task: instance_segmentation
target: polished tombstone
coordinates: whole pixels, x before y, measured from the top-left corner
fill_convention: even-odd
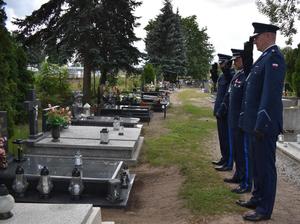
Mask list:
[[[145,122],[150,122],[150,121],[152,117],[152,112],[149,106],[133,106],[122,105],[118,106],[108,106],[104,108],[101,108],[100,113],[96,115],[101,116],[114,116],[127,117],[131,117],[140,118],[140,121]]]
[[[101,126],[112,127],[113,125],[114,117],[102,116],[91,116],[87,117],[81,117],[73,118],[71,119],[71,123],[72,125],[81,126]],[[120,122],[121,126],[128,127],[136,127],[137,125],[140,120],[140,118],[122,117],[120,117]]]
[[[111,160],[120,160],[132,163],[136,163],[143,143],[144,138],[141,135],[141,128],[123,128],[123,135],[119,135],[119,131],[114,131],[112,127],[79,126],[71,126],[67,129],[62,129],[60,135],[60,142],[53,142],[50,132],[44,133],[44,136],[32,144],[27,146],[26,150],[28,155],[46,155],[69,156],[73,156],[79,149],[84,157],[87,158]],[[109,137],[109,140],[107,144],[101,144],[100,136],[100,132],[103,128],[107,128]]]
[[[27,202],[50,203],[79,203],[83,204],[87,203],[92,204],[95,206],[105,206],[122,207],[126,206],[135,176],[134,174],[129,174],[129,187],[126,189],[119,186],[118,191],[119,198],[115,198],[111,194],[111,187],[110,183],[113,180],[117,180],[121,181],[124,165],[122,161],[106,161],[83,158],[82,173],[82,180],[84,187],[81,197],[74,201],[73,198],[69,191],[69,186],[72,179],[72,172],[74,168],[74,159],[69,157],[39,156],[27,156],[27,160],[20,163],[14,162],[10,163],[8,168],[0,171],[0,179],[9,189],[12,194],[14,194],[16,202]],[[23,197],[18,197],[18,194],[15,194],[12,187],[15,179],[15,171],[19,165],[22,166],[26,177],[29,184],[28,188]],[[39,183],[41,170],[46,166],[48,168],[53,186],[53,188],[49,197],[40,197],[37,187]],[[115,199],[117,200],[111,200],[111,198]]]
[[[38,127],[38,112],[40,105],[40,101],[36,98],[36,94],[34,89],[31,89],[28,93],[27,98],[28,100],[24,102],[25,108],[28,112],[29,116],[29,139],[36,139],[38,138],[43,134],[39,132]]]

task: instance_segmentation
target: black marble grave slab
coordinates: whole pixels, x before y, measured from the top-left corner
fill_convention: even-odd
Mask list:
[[[113,116],[132,117],[141,118],[139,119],[143,122],[150,122],[150,121],[152,117],[152,112],[148,106],[131,106],[121,105],[119,106],[110,106],[105,108],[101,108],[100,113],[98,116]]]
[[[11,162],[6,170],[0,170],[0,182],[5,184],[9,189],[10,193],[14,195],[12,188],[12,186],[15,176],[15,171],[17,166],[20,165],[24,168],[25,174],[29,183],[29,187],[24,198],[15,197],[16,202],[45,203],[87,203],[95,205],[93,206],[110,207],[126,207],[135,177],[134,173],[130,175],[130,183],[128,188],[121,190],[121,201],[113,202],[106,200],[109,188],[109,180],[115,179],[119,179],[123,164],[123,161],[103,161],[83,158],[83,176],[82,178],[84,186],[84,190],[82,196],[79,200],[72,200],[68,190],[71,178],[71,174],[74,167],[74,158],[67,157],[43,156],[26,156],[26,161],[19,163],[15,162]],[[40,175],[40,171],[43,166],[47,166],[53,183],[53,188],[50,199],[42,199],[39,197],[39,193],[36,188],[37,187]]]
[[[71,123],[72,125],[83,126],[99,126],[112,127],[113,125],[114,117],[102,116],[89,116],[91,117],[81,118],[73,118],[71,119]],[[140,120],[140,118],[121,117],[120,118],[120,125],[124,126],[125,127],[136,127],[136,126]]]

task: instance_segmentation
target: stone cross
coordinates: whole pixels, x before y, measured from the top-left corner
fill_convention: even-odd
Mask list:
[[[42,133],[39,133],[38,130],[38,110],[40,105],[41,105],[40,101],[36,98],[36,94],[34,89],[31,89],[28,94],[27,98],[28,100],[24,102],[25,108],[28,111],[29,115],[29,138],[32,139],[36,139],[42,135]]]

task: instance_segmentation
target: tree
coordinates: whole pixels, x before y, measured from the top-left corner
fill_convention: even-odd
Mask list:
[[[26,113],[24,110],[23,103],[26,97],[28,89],[32,88],[33,82],[33,77],[32,73],[28,72],[26,68],[26,57],[22,49],[16,42],[12,37],[8,31],[5,26],[6,14],[4,10],[4,1],[0,0],[0,110],[7,111],[8,115],[8,130],[10,137],[13,133],[13,129],[14,123],[17,123],[26,120],[25,117]]]
[[[154,83],[155,79],[155,71],[153,67],[154,66],[150,64],[146,64],[144,67],[144,70],[142,76],[142,84],[145,85],[143,84],[148,84],[152,82]]]
[[[269,17],[271,23],[276,24],[280,27],[280,29],[284,36],[288,38],[286,42],[287,44],[291,44],[293,40],[293,35],[297,33],[297,30],[295,26],[296,21],[294,20],[300,19],[300,10],[298,7],[300,3],[298,0],[283,0],[285,1],[279,0],[256,0],[256,3],[259,11]]]
[[[182,25],[186,42],[187,50],[187,74],[195,79],[202,80],[200,79],[205,79],[209,71],[212,58],[212,54],[214,50],[212,46],[209,42],[209,38],[206,32],[206,28],[199,29],[198,23],[196,21],[197,18],[194,14],[193,16],[182,18]]]
[[[133,29],[137,24],[135,22],[136,17],[132,15],[133,10],[141,3],[131,0],[104,0],[100,1],[90,0],[50,0],[29,16],[24,19],[17,19],[14,24],[18,25],[18,37],[24,42],[25,46],[37,46],[41,43],[44,52],[52,58],[58,58],[60,62],[72,58],[75,54],[77,61],[81,62],[84,67],[83,90],[83,101],[86,102],[90,101],[91,93],[91,71],[96,70],[100,68],[102,75],[102,83],[105,82],[107,73],[120,67],[128,69],[132,69],[132,64],[138,62],[139,52],[136,48],[132,46],[133,42],[138,40],[133,33]]]
[[[149,63],[153,64],[155,68],[160,68],[160,70],[163,74],[165,79],[172,82],[176,81],[178,75],[186,75],[186,48],[182,31],[179,14],[174,14],[170,0],[164,0],[164,6],[161,10],[161,14],[157,16],[156,20],[151,20],[145,28],[147,35],[145,40],[146,46],[147,55],[149,60]]]

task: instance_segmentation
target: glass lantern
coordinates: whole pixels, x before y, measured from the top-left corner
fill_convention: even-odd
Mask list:
[[[37,188],[40,194],[40,197],[45,199],[49,198],[51,192],[53,187],[53,182],[52,184],[51,177],[49,175],[49,171],[47,167],[45,165],[42,170],[41,170],[39,182]]]
[[[120,128],[120,118],[121,117],[118,116],[114,117],[113,124],[113,130],[118,131]]]
[[[82,191],[84,190],[84,186],[82,182],[81,174],[80,170],[76,167],[75,167],[72,172],[72,176],[70,184],[68,189],[71,195],[71,197],[73,200],[77,200],[80,199]]]
[[[283,143],[284,141],[284,136],[285,135],[281,134],[279,135],[278,136],[278,142]]]
[[[21,162],[27,160],[24,157],[23,145],[24,141],[21,139],[16,139],[13,141],[14,147],[14,151],[15,161],[17,162]]]
[[[11,218],[13,215],[13,213],[11,212],[14,206],[15,202],[14,198],[10,195],[8,191],[6,186],[3,184],[1,184],[0,187],[0,220],[5,220]]]
[[[107,128],[103,128],[100,132],[100,144],[108,144],[109,142],[109,133]]]
[[[12,186],[12,188],[16,194],[17,197],[24,197],[24,193],[25,193],[27,189],[29,184],[28,183],[26,178],[24,174],[24,170],[21,166],[17,166],[15,174],[16,174],[16,176]]]

